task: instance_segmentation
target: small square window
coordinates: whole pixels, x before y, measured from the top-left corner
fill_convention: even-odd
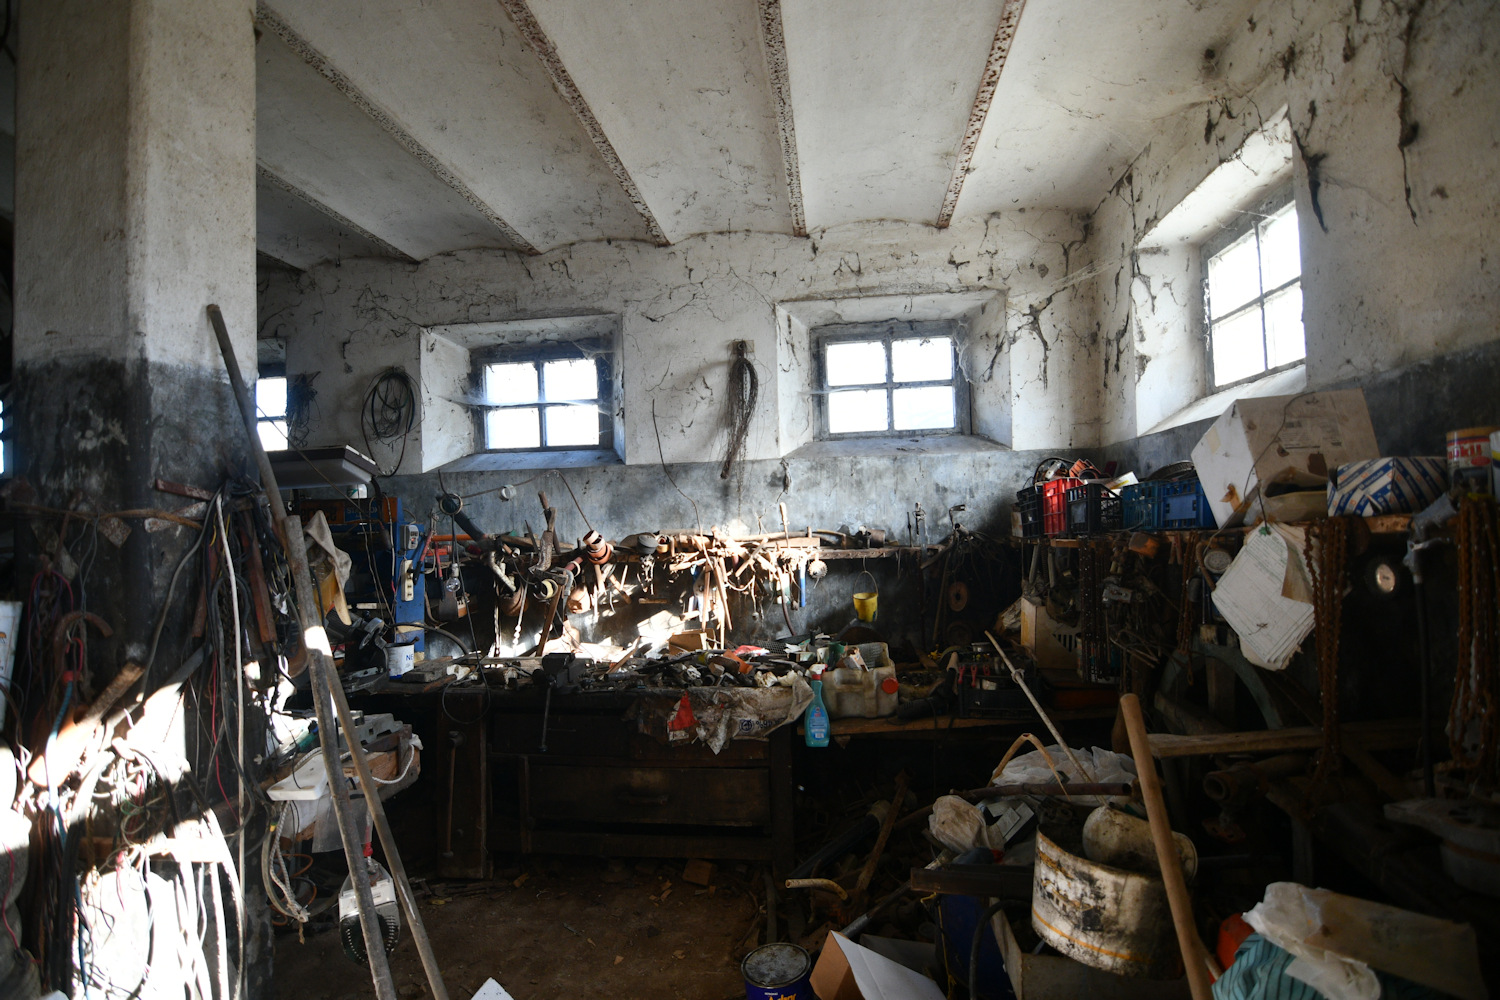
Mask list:
[[[609,432],[609,369],[606,356],[576,357],[583,345],[559,345],[554,349],[527,357],[479,358],[477,375],[481,395],[480,414],[485,449],[496,451],[591,449],[605,446]],[[564,351],[574,356],[557,356]]]
[[[965,382],[957,374],[955,341],[951,335],[911,335],[910,324],[877,324],[868,336],[836,331],[825,334],[821,340],[823,430],[826,437],[963,431],[966,412]]]
[[[288,401],[288,379],[284,376],[263,376],[256,379],[255,394],[257,413],[257,429],[264,449],[269,452],[287,450],[289,446],[287,417]]]
[[[1304,361],[1306,352],[1302,320],[1302,294],[1300,276],[1300,251],[1295,207],[1290,201],[1274,211],[1255,218],[1247,230],[1216,250],[1211,243],[1204,265],[1205,312],[1211,370],[1215,388],[1221,388]]]

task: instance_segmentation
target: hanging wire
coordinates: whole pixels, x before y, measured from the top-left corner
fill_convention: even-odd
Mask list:
[[[378,475],[387,476],[395,474],[403,462],[408,439],[417,422],[416,387],[410,375],[401,367],[389,367],[375,376],[366,391],[361,409],[361,427],[367,451],[373,453],[372,438],[385,444],[400,439],[400,449],[395,462],[388,471],[378,468]]]
[[[730,430],[724,459],[720,472],[720,479],[728,479],[735,462],[741,459],[745,448],[750,424],[759,395],[759,379],[753,365],[746,356],[746,343],[740,340],[735,346],[736,357],[730,368],[728,398]]]

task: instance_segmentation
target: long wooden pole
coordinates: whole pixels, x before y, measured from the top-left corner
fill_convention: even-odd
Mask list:
[[[366,869],[363,847],[337,748],[335,714],[344,729],[366,803],[379,835],[435,1000],[449,999],[381,802],[379,792],[352,724],[317,612],[300,517],[288,516],[270,463],[259,436],[255,410],[238,364],[220,308],[211,304],[207,309],[245,427],[277,529],[285,545],[297,596],[297,611],[313,677],[313,701],[320,731],[323,757],[333,799],[335,816],[356,892],[362,931],[378,1000],[395,1000],[395,990]]]
[[[1022,674],[1009,658],[993,635],[986,630],[986,636],[1006,666],[1013,680],[1024,693],[1054,738],[1061,747],[1082,778],[1092,781],[1094,777],[1080,762],[1062,736],[1058,729],[1025,682]]]
[[[1132,693],[1121,696],[1119,705],[1127,730],[1143,799],[1193,1000],[1212,1000],[1212,983],[1206,961],[1206,951],[1194,924],[1191,902],[1177,849],[1167,816],[1167,812],[1138,697]]]

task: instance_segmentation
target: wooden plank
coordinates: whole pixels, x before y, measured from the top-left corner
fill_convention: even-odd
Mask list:
[[[1152,755],[1157,759],[1235,753],[1266,753],[1320,748],[1323,744],[1323,735],[1319,727],[1309,726],[1245,732],[1215,733],[1197,735],[1149,734]],[[1363,750],[1381,750],[1415,746],[1419,733],[1419,722],[1415,720],[1381,720],[1370,722],[1358,722],[1345,725],[1343,731],[1355,737]]]
[[[1024,729],[1035,726],[1039,720],[1029,713],[1025,718],[991,718],[977,717],[963,718],[939,717],[935,725],[931,717],[903,722],[892,717],[871,719],[861,718],[846,718],[831,720],[831,736],[878,735],[922,736],[934,738],[949,730],[992,728]],[[1055,711],[1049,713],[1056,722],[1079,721],[1095,721],[1114,718],[1115,708],[1111,705],[1090,708]],[[799,724],[797,731],[799,736],[805,732]]]
[[[910,874],[910,887],[913,892],[979,896],[1006,899],[1031,900],[1033,888],[1033,868],[1004,865],[968,865],[960,864],[936,868],[912,868]]]

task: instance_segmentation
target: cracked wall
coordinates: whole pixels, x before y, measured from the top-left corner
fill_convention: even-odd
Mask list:
[[[1500,234],[1500,100],[1500,7],[1486,0],[1360,0],[1348,3],[1266,0],[1214,59],[1217,96],[1159,124],[1159,136],[1125,169],[1093,215],[1091,254],[1099,269],[1094,308],[1102,335],[1102,442],[1128,441],[1207,388],[1204,358],[1184,356],[1184,345],[1201,351],[1198,264],[1186,256],[1141,254],[1138,245],[1163,217],[1282,107],[1288,113],[1296,154],[1292,174],[1301,234],[1308,387],[1361,382],[1404,365],[1474,347],[1500,337],[1500,305],[1494,247]]]
[[[869,223],[818,231],[807,239],[765,234],[715,234],[661,249],[633,241],[581,244],[533,257],[497,251],[462,251],[415,265],[358,259],[264,281],[261,335],[286,337],[289,373],[318,373],[307,443],[363,445],[358,406],[370,379],[390,364],[419,370],[420,331],[431,327],[603,312],[620,316],[620,448],[626,464],[711,462],[723,456],[726,420],[724,396],[734,341],[750,342],[763,389],[744,452],[748,460],[778,459],[800,444],[789,431],[812,406],[806,391],[786,391],[811,372],[811,344],[792,342],[778,324],[776,305],[797,300],[889,297],[894,303],[950,293],[996,292],[1004,302],[1004,325],[988,317],[969,346],[977,392],[1005,394],[1010,446],[1020,450],[1096,445],[1099,401],[1092,377],[1097,338],[1087,283],[1083,225],[1070,213],[1019,211],[941,230],[906,223]],[[457,432],[453,419],[421,423],[400,467],[407,474],[434,467],[424,456],[452,455],[452,443],[428,442],[425,436]],[[374,442],[375,457],[388,468],[397,451]],[[1000,434],[1007,421],[996,417],[984,426]]]

